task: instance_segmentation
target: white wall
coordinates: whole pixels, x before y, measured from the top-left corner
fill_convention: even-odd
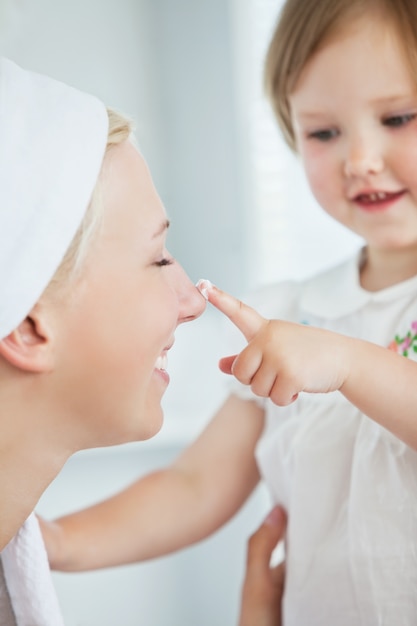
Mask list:
[[[242,149],[236,112],[239,95],[236,89],[233,32],[229,0],[154,0],[148,2],[151,49],[158,97],[157,108],[162,151],[160,155],[163,167],[162,176],[156,180],[162,196],[173,219],[170,245],[173,252],[185,266],[192,278],[206,277],[228,289],[239,291],[246,288],[248,259],[245,250],[248,214],[248,205],[242,182]]]
[[[154,91],[152,87],[152,65],[148,60],[148,0],[73,0],[69,3],[64,0],[21,0],[14,3],[15,10],[7,26],[3,26],[2,52],[29,69],[45,73],[97,95],[107,104],[124,111],[138,121],[138,132],[147,151],[153,154],[158,148],[154,140],[154,130],[157,125],[152,114]]]
[[[233,47],[228,0],[87,0],[36,0],[20,0],[13,24],[7,31],[2,46],[4,53],[28,68],[43,72],[98,95],[108,104],[132,115],[137,123],[137,136],[172,222],[169,243],[172,252],[183,264],[194,280],[205,275],[226,288],[240,291],[247,286],[246,257],[244,247],[248,206],[240,184],[240,151],[235,109],[238,96],[235,89]]]

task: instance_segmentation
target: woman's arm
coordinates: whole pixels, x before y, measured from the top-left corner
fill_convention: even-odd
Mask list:
[[[230,396],[197,440],[169,467],[141,478],[123,491],[110,498],[91,507],[50,522],[40,521],[52,569],[74,571],[106,567],[148,559],[168,553],[196,542],[211,534],[234,515],[255,487],[259,479],[253,450],[263,428],[263,411],[255,403]]]
[[[282,626],[282,601],[285,578],[285,566],[284,562],[274,567],[270,566],[271,556],[278,542],[284,538],[286,523],[286,517],[282,508],[275,507],[254,534],[249,538],[247,552],[247,559],[245,577],[243,585],[240,611],[239,626]]]

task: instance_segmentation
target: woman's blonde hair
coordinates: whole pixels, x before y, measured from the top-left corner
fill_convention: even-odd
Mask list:
[[[314,53],[318,51],[328,40],[347,28],[357,19],[368,15],[373,20],[382,18],[397,34],[405,53],[405,57],[413,74],[417,76],[417,0],[287,0],[282,10],[267,52],[265,67],[265,88],[286,141],[294,151],[296,147],[289,102],[289,96],[293,91],[303,69]]]
[[[65,285],[71,276],[74,276],[82,265],[90,245],[91,240],[94,234],[98,229],[102,214],[102,187],[103,183],[100,175],[96,184],[88,207],[83,220],[66,253],[62,261],[48,287],[54,289],[60,285]],[[108,121],[109,119],[108,134],[105,155],[115,146],[128,139],[131,135],[133,128],[132,121],[120,113],[107,107]]]

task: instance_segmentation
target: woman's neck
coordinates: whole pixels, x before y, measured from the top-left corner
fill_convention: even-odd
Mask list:
[[[395,251],[387,251],[370,248],[365,248],[364,252],[363,261],[360,271],[360,282],[362,287],[368,291],[372,292],[381,290],[400,283],[417,275],[417,250],[414,248]]]
[[[1,425],[0,446],[0,552],[12,538],[36,506],[41,495],[59,472],[70,455],[69,451],[63,446],[57,445],[56,438],[48,427],[48,419],[44,412],[34,407],[26,407],[24,401],[12,402],[11,395],[0,388],[0,421]]]

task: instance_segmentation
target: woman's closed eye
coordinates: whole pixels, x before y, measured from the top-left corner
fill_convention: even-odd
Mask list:
[[[174,263],[174,259],[171,257],[163,257],[163,258],[156,262],[155,265],[158,267],[163,267],[171,265]]]
[[[390,127],[396,128],[401,127],[406,125],[412,121],[417,117],[417,112],[409,113],[398,115],[389,116],[383,120],[383,125]]]

